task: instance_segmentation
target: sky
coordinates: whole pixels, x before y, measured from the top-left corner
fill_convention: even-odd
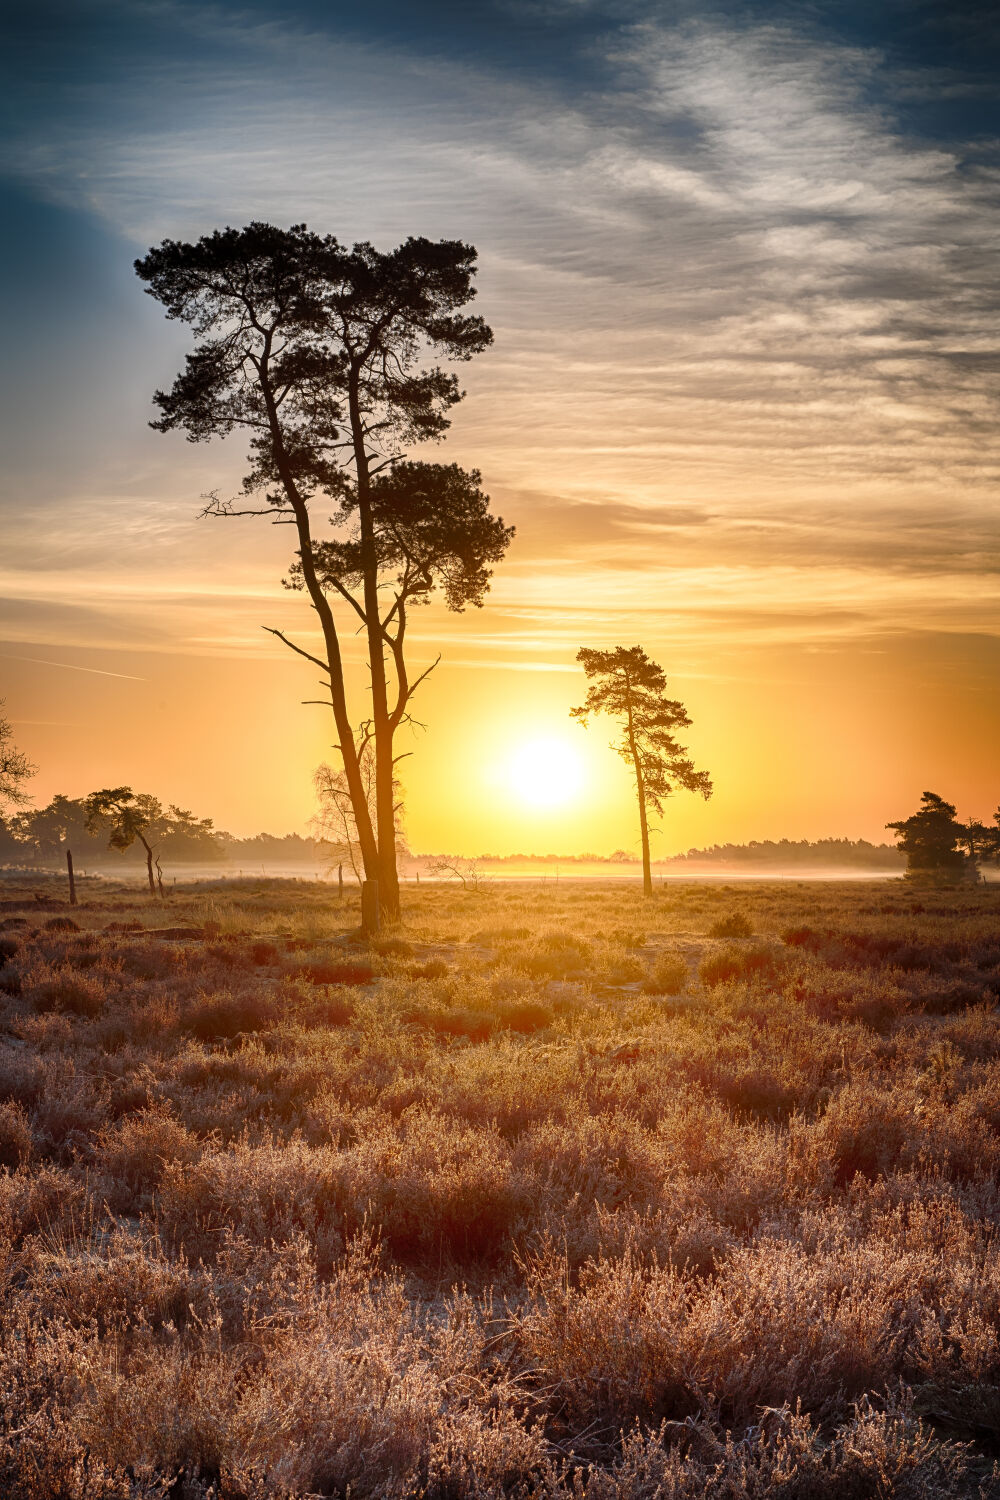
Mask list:
[[[568,720],[585,695],[577,648],[643,644],[689,710],[691,754],[716,782],[712,800],[677,795],[659,821],[654,853],[751,838],[880,837],[929,788],[983,817],[1000,802],[998,316],[1000,21],[989,4],[600,0],[373,1],[363,7],[334,0],[44,0],[3,10],[1,236],[0,692],[20,743],[38,765],[35,800],[128,782],[238,832],[305,830],[313,810],[312,771],[332,754],[330,715],[301,701],[316,696],[315,674],[261,628],[278,625],[308,647],[316,638],[305,601],[282,590],[287,534],[254,520],[201,520],[204,494],[236,492],[245,465],[238,440],[200,446],[150,431],[151,397],[181,366],[189,337],[144,294],[131,265],[150,245],[260,218],[390,247],[411,234],[466,239],[479,249],[477,309],[495,330],[494,347],[460,372],[466,393],[445,443],[411,455],[475,467],[516,539],[481,611],[423,610],[412,632],[415,663],[443,659],[421,694],[404,774],[409,842],[419,850],[605,852],[638,844],[627,770],[608,748],[610,726]],[[361,647],[344,624],[355,699],[363,686]]]

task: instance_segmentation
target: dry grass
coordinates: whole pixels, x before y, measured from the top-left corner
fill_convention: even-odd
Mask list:
[[[356,936],[357,911],[309,883],[247,881],[178,890],[165,908],[111,889],[67,915],[6,883],[0,929],[0,1493],[12,1500],[286,1500],[325,1496],[442,1500],[813,1500],[1000,1496],[992,1461],[1000,1449],[1000,892],[910,894],[904,884],[669,886],[647,903],[621,885],[490,886],[473,895],[426,884],[408,892],[406,928],[368,948]]]

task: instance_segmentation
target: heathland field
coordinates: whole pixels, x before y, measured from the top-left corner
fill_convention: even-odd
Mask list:
[[[429,1500],[666,1500],[1000,1495],[992,1464],[1000,1449],[1000,887],[918,894],[902,883],[671,885],[644,903],[632,886],[590,883],[408,888],[405,926],[371,946],[356,938],[357,910],[317,884],[252,881],[181,888],[163,905],[96,881],[73,911],[9,880],[0,889],[0,1253],[4,1283],[0,1351],[0,1493],[8,1500],[427,1496]]]

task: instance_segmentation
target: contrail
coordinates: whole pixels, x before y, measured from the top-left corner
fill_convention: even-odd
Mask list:
[[[117,678],[135,681],[150,681],[147,678],[97,669],[71,664],[54,662],[41,659],[16,657],[7,653],[0,653],[0,657],[9,660],[37,664]]]

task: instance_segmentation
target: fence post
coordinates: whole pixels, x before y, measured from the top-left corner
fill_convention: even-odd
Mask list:
[[[338,864],[338,899],[341,904],[343,901],[344,891],[343,864]]]
[[[380,923],[379,902],[379,884],[377,880],[364,880],[361,885],[361,931],[366,936],[372,936],[378,932]]]
[[[71,851],[67,847],[66,854],[67,867],[70,896],[70,904],[75,906],[77,903],[77,899],[72,855]]]

